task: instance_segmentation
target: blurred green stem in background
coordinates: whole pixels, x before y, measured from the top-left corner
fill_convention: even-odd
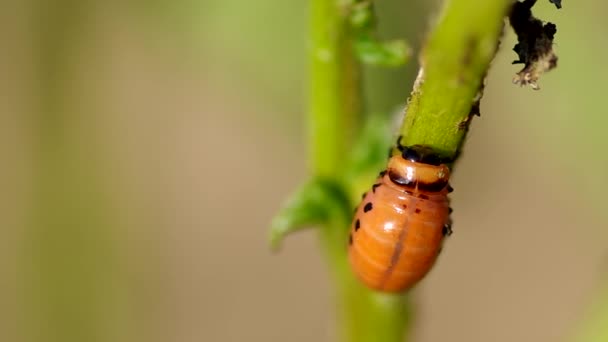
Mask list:
[[[409,307],[406,295],[393,295],[376,293],[362,286],[354,277],[348,265],[346,248],[353,205],[359,195],[360,184],[370,185],[380,168],[376,162],[378,154],[386,155],[387,148],[371,133],[374,129],[361,130],[362,115],[360,67],[358,61],[380,65],[399,65],[407,58],[407,46],[400,42],[378,43],[372,31],[375,25],[372,2],[362,1],[311,0],[309,61],[310,65],[309,158],[313,178],[294,194],[272,222],[271,242],[276,247],[284,235],[308,225],[319,225],[322,243],[336,284],[343,339],[353,342],[366,342],[370,341],[393,342],[402,341],[410,325]],[[431,145],[450,157],[456,156],[464,138],[470,117],[480,99],[483,81],[500,39],[503,22],[511,0],[480,2],[476,0],[454,0],[447,2],[442,15],[429,39],[422,60],[425,71],[419,75],[401,132],[407,145],[422,144]],[[379,147],[371,152],[352,147],[373,143]],[[384,137],[390,137],[389,125],[385,125]],[[355,172],[348,169],[353,165],[362,166]],[[353,140],[355,134],[361,135]],[[374,174],[370,177],[370,168]]]
[[[608,341],[608,285],[605,278],[601,284],[603,285],[602,292],[597,293],[591,298],[595,299],[590,308],[590,312],[584,317],[586,318],[582,323],[581,330],[577,334],[573,340],[575,342],[599,342]]]
[[[33,82],[36,86],[35,108],[31,118],[34,141],[32,145],[32,171],[31,215],[29,225],[24,236],[23,261],[21,283],[24,314],[20,333],[25,340],[50,342],[103,341],[109,338],[108,310],[116,303],[111,298],[115,285],[109,286],[108,279],[114,283],[120,281],[114,256],[113,226],[110,221],[113,216],[104,190],[100,155],[94,121],[96,114],[90,107],[85,112],[81,96],[89,94],[93,90],[77,84],[78,67],[83,64],[82,55],[85,33],[90,26],[87,21],[92,3],[88,1],[67,1],[56,2],[38,1],[32,8],[34,12],[33,29],[34,35],[35,77]]]
[[[348,150],[348,145],[355,125],[361,115],[361,102],[360,69],[350,44],[348,15],[347,8],[338,6],[337,1],[331,0],[312,0],[310,6],[309,45],[309,69],[310,75],[309,92],[310,96],[309,103],[309,156],[312,172],[319,176],[334,177],[341,168]]]

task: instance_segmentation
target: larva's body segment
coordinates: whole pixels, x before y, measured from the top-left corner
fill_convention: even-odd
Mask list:
[[[440,251],[444,236],[451,234],[449,218],[450,209],[447,195],[450,190],[448,183],[449,171],[445,165],[433,165],[405,159],[400,155],[391,158],[386,172],[381,175],[372,188],[364,197],[355,214],[349,241],[349,260],[356,275],[369,287],[379,291],[396,292],[408,289],[425,276],[432,267]]]

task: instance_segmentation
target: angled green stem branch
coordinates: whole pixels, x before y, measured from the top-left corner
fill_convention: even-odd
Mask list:
[[[422,144],[430,146],[447,157],[453,158],[457,156],[464,139],[472,116],[478,113],[479,101],[482,95],[484,78],[495,54],[502,32],[503,22],[512,0],[481,1],[475,0],[453,0],[447,2],[439,21],[429,39],[421,57],[421,70],[419,74],[406,111],[406,116],[401,129],[404,145]]]

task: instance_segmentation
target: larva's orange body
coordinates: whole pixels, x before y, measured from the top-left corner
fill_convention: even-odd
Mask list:
[[[387,169],[381,173],[380,177],[363,199],[355,214],[349,238],[349,257],[351,265],[358,278],[371,288],[382,291],[397,292],[410,288],[426,275],[433,265],[441,249],[443,238],[451,233],[450,224],[450,210],[447,195],[451,190],[448,183],[449,175],[449,168],[440,162],[426,147],[416,146],[406,148],[399,146],[403,153],[390,158]]]

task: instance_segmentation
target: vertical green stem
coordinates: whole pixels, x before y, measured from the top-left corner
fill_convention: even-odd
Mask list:
[[[93,126],[86,123],[96,115],[90,111],[78,112],[75,103],[81,103],[79,96],[91,90],[75,86],[75,70],[82,60],[77,52],[82,51],[83,35],[87,27],[85,15],[90,14],[90,2],[65,0],[57,2],[36,1],[32,6],[34,12],[35,76],[37,106],[32,116],[34,142],[32,146],[32,202],[30,222],[24,236],[24,253],[21,259],[24,274],[21,280],[25,315],[22,322],[21,333],[27,341],[63,342],[88,341],[93,342],[106,340],[110,333],[106,310],[112,307],[108,297],[118,280],[112,260],[113,251],[109,207],[105,197],[95,132],[85,131]]]
[[[360,122],[362,97],[360,79],[360,67],[352,48],[350,26],[348,20],[349,1],[325,0],[311,0],[309,61],[310,65],[309,149],[312,172],[316,176],[342,182],[343,169],[356,126]],[[346,256],[346,245],[349,222],[338,213],[331,223],[321,231],[321,238],[336,282],[342,335],[345,341],[359,342],[384,341],[402,341],[406,318],[403,296],[380,295],[373,293],[359,284],[354,278],[348,267]]]
[[[338,177],[348,149],[348,144],[361,110],[360,101],[362,97],[359,81],[359,66],[353,53],[349,34],[348,11],[348,2],[333,0],[311,0],[310,9],[310,44],[308,53],[310,70],[309,135],[311,169],[315,175],[332,178]]]

